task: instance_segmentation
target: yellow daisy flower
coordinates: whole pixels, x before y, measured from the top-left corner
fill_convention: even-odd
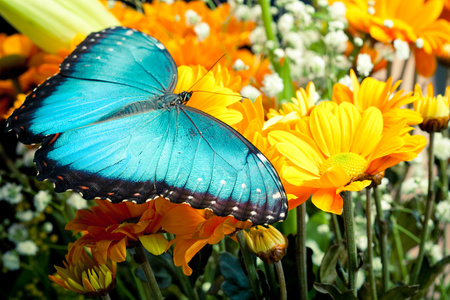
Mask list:
[[[444,96],[440,95],[434,96],[433,85],[430,83],[428,86],[426,95],[423,95],[420,86],[416,84],[415,89],[415,94],[419,97],[417,101],[414,102],[414,110],[421,114],[423,118],[423,122],[418,126],[423,130],[429,132],[435,132],[440,131],[447,128],[449,119],[449,105],[450,87],[447,87],[446,92]]]
[[[338,214],[342,213],[343,201],[339,193],[343,191],[359,191],[371,184],[371,176],[378,174],[391,166],[392,160],[383,161],[379,159],[394,155],[401,156],[407,143],[402,137],[405,133],[405,122],[384,130],[383,113],[377,107],[370,107],[361,112],[355,105],[345,102],[339,105],[328,101],[320,104],[312,111],[310,116],[302,119],[295,130],[289,132],[278,130],[269,132],[269,140],[287,160],[282,172],[282,177],[291,184],[285,187],[288,193],[296,195],[297,199],[288,200],[290,210],[306,201],[312,194],[312,202],[321,210]],[[420,137],[413,137],[414,142],[418,140],[422,150],[426,142]]]
[[[364,111],[370,107],[376,107],[382,112],[383,116],[384,126],[389,127],[397,124],[405,120],[407,125],[415,125],[422,122],[422,118],[419,113],[406,108],[400,108],[415,101],[417,97],[413,96],[411,92],[404,94],[404,90],[396,91],[402,81],[393,82],[392,77],[385,82],[380,81],[370,77],[365,78],[360,84],[354,71],[350,69],[350,75],[352,82],[352,90],[342,84],[338,83],[334,85],[332,100],[337,103],[349,102],[355,104],[360,111]]]

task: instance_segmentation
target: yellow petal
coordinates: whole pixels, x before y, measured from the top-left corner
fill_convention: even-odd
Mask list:
[[[155,255],[159,255],[163,253],[167,248],[168,242],[166,238],[161,234],[149,234],[151,235],[147,235],[139,236],[139,239],[142,244],[146,250]]]

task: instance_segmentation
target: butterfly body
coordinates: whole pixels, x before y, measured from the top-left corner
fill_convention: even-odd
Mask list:
[[[55,191],[60,192],[70,189],[79,192],[87,199],[100,198],[118,202],[126,200],[141,203],[162,196],[176,203],[187,203],[196,208],[209,208],[218,216],[233,216],[240,220],[249,220],[256,224],[271,223],[285,219],[287,211],[287,201],[285,193],[275,169],[259,150],[233,129],[224,123],[199,110],[184,104],[191,98],[192,92],[173,93],[177,79],[177,68],[170,55],[159,41],[138,31],[118,27],[91,34],[61,65],[61,71],[32,92],[24,103],[9,119],[7,129],[17,132],[20,141],[27,143],[43,142],[35,157],[39,180],[49,180],[55,183]]]

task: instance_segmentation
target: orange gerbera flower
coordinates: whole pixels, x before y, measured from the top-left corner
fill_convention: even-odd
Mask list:
[[[382,112],[384,121],[384,126],[389,127],[397,124],[405,120],[407,125],[415,125],[423,122],[420,114],[409,109],[401,107],[407,104],[412,103],[416,100],[416,96],[412,96],[412,92],[405,94],[403,90],[395,92],[402,81],[398,81],[392,84],[392,78],[389,78],[386,83],[370,77],[364,79],[360,84],[354,71],[350,69],[350,76],[352,80],[352,90],[342,84],[338,83],[334,85],[333,90],[332,100],[337,103],[349,102],[355,104],[358,109],[363,111],[371,107],[377,107]]]
[[[384,158],[394,156],[409,160],[424,148],[426,141],[422,136],[414,136],[406,138],[402,138],[405,134],[405,121],[385,129],[382,112],[377,107],[370,107],[361,112],[355,105],[345,102],[338,105],[329,101],[320,103],[312,112],[310,116],[300,120],[296,130],[290,131],[273,130],[269,134],[269,140],[288,161],[282,171],[282,177],[292,185],[285,187],[288,193],[295,195],[299,198],[289,200],[289,208],[291,209],[306,201],[312,194],[312,201],[319,209],[341,215],[343,202],[339,193],[343,191],[358,191],[371,184],[371,180],[366,180],[392,166],[393,160],[380,160]],[[410,155],[403,155],[414,142],[421,145]]]
[[[172,4],[168,4],[158,1],[144,4],[144,15],[118,3],[110,10],[120,21],[122,25],[140,30],[157,38],[166,46],[178,66],[183,65],[201,65],[209,69],[224,54],[228,55],[218,63],[226,67],[233,76],[238,75],[242,77],[242,84],[239,89],[253,81],[261,83],[264,75],[270,72],[268,68],[269,62],[251,54],[251,51],[239,49],[248,43],[248,36],[256,25],[252,22],[237,21],[230,13],[230,5],[222,4],[214,10],[209,9],[206,4],[201,1],[186,2],[182,1],[177,1]],[[200,39],[195,26],[201,23],[209,29],[209,35],[204,39]],[[237,59],[241,59],[247,67],[242,70],[235,70],[231,68]],[[189,16],[194,16],[194,24]]]
[[[412,45],[412,49],[415,54],[416,64],[416,68],[419,74],[428,77],[434,74],[436,67],[436,60],[435,56],[442,46],[450,41],[450,23],[443,19],[439,19],[444,4],[444,0],[432,0],[428,1],[422,0],[400,0],[396,1],[382,0],[373,1],[357,0],[343,0],[347,7],[347,18],[352,28],[352,30],[370,34],[373,38],[383,43],[390,43],[397,39],[406,41]]]
[[[88,210],[78,210],[74,220],[70,221],[66,226],[66,230],[73,230],[75,234],[81,232],[85,233],[82,237],[76,240],[73,246],[69,249],[68,260],[70,264],[75,265],[85,251],[84,247],[90,248],[95,261],[105,265],[108,257],[113,261],[118,262],[124,261],[126,257],[126,247],[132,247],[137,243],[139,239],[152,239],[161,240],[162,236],[157,234],[162,228],[160,221],[162,216],[157,212],[155,207],[156,203],[172,206],[176,205],[163,198],[158,198],[143,204],[138,204],[131,202],[125,202],[114,204],[105,200],[95,200],[97,206],[93,206]],[[155,249],[147,248],[148,251],[154,252]],[[164,250],[164,246],[160,252],[155,254],[161,254]]]
[[[168,211],[164,207],[160,207],[161,203],[157,203],[157,209],[163,216],[161,220],[161,226],[167,231],[177,236],[169,243],[174,245],[173,257],[175,266],[183,266],[183,272],[187,275],[192,275],[192,270],[188,264],[195,254],[201,250],[206,244],[216,244],[226,236],[233,234],[239,229],[252,227],[252,223],[239,221],[232,217],[218,217],[208,210],[196,210],[185,204],[178,205]]]

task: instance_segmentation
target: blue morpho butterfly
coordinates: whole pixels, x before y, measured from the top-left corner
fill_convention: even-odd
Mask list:
[[[287,197],[275,169],[262,153],[232,128],[202,111],[183,105],[190,99],[192,92],[172,93],[177,83],[177,67],[164,45],[154,38],[136,30],[122,27],[113,27],[88,36],[60,65],[60,73],[48,79],[31,93],[21,107],[16,110],[8,120],[7,130],[16,132],[20,141],[27,144],[43,142],[34,159],[38,172],[37,180],[47,179],[55,183],[55,191],[60,192],[70,189],[79,192],[85,199],[102,198],[116,203],[126,200],[141,203],[162,196],[175,203],[187,203],[196,208],[209,208],[218,216],[233,216],[239,220],[248,220],[256,224],[266,224],[284,220],[287,214]]]

